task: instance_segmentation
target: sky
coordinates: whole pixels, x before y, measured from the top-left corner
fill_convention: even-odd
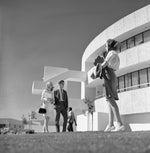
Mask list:
[[[44,66],[49,66],[64,67],[73,70],[81,70],[81,59],[84,52],[89,43],[99,34],[105,29],[112,24],[127,15],[149,4],[150,0],[0,0],[0,118],[9,117],[9,118],[20,119],[22,115],[28,114],[31,110],[35,110],[39,105],[39,101],[40,97],[36,95],[32,95],[31,88],[34,80],[42,80],[44,68]]]

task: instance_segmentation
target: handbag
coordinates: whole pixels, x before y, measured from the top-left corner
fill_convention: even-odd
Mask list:
[[[41,114],[46,114],[46,109],[44,108],[39,108],[38,113]]]
[[[38,111],[39,114],[46,114],[46,108],[44,107],[44,103],[43,106],[42,104]]]

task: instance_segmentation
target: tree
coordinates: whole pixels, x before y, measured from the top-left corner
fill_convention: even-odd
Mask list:
[[[28,122],[25,116],[23,114],[22,118],[22,122],[23,126],[28,124]]]
[[[87,105],[88,109],[88,114],[89,112],[92,116],[92,132],[93,130],[93,119],[94,105],[94,100],[91,100],[87,97],[84,98],[86,99],[81,100]]]
[[[31,111],[31,119],[37,119],[36,116],[36,112],[35,111]]]
[[[94,110],[94,100],[90,100],[88,97],[84,97],[86,98],[82,100],[87,106],[88,108],[88,112],[91,114],[93,114]]]

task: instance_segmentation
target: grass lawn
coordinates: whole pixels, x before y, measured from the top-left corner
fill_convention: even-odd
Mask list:
[[[150,131],[146,131],[148,132],[117,132],[113,133],[95,132],[81,132],[67,133],[69,132],[63,133],[53,133],[45,134],[41,133],[37,134],[13,135],[0,135],[0,153],[150,153]]]

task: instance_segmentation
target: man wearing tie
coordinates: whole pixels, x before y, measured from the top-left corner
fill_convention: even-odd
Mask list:
[[[63,127],[62,132],[66,132],[67,121],[67,117],[68,103],[68,97],[67,93],[64,89],[64,80],[60,80],[58,84],[59,84],[59,89],[55,91],[54,92],[55,102],[54,106],[55,104],[56,116],[55,120],[56,130],[58,132],[60,132],[59,119],[60,121],[60,114],[62,114],[63,118]]]

